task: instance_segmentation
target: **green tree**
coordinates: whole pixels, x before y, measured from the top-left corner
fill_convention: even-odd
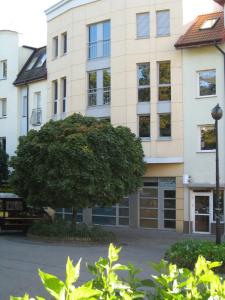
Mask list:
[[[63,120],[57,121],[51,121],[44,125],[40,131],[30,131],[27,136],[21,138],[17,149],[16,156],[10,161],[14,171],[11,177],[11,183],[16,193],[26,199],[29,204],[36,206],[50,206],[54,208],[67,207],[65,208],[73,207],[73,221],[76,221],[76,212],[78,208],[92,207],[96,205],[105,206],[110,206],[121,201],[123,197],[136,191],[141,185],[141,177],[144,173],[143,151],[140,140],[127,128],[120,126],[115,128],[108,122],[104,121],[100,121],[94,118],[84,117],[78,114],[75,114]]]
[[[8,156],[4,150],[0,147],[0,185],[1,187],[2,183],[8,179]]]

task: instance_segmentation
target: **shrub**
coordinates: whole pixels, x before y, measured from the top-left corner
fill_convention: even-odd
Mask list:
[[[66,279],[64,283],[57,277],[39,270],[39,275],[46,290],[51,295],[51,299],[62,300],[118,300],[122,299],[127,300],[138,299],[165,300],[189,300],[201,299],[220,300],[225,299],[225,281],[212,271],[212,269],[221,265],[217,262],[212,263],[207,261],[201,255],[198,259],[193,272],[187,269],[180,269],[175,265],[162,261],[158,264],[151,264],[159,274],[158,276],[151,276],[151,279],[140,280],[136,275],[140,272],[132,265],[122,265],[118,262],[120,249],[115,247],[111,244],[109,249],[107,258],[101,258],[93,265],[88,266],[88,270],[92,273],[93,279],[80,286],[74,285],[79,278],[81,259],[75,266],[68,257],[66,268]],[[23,297],[11,297],[10,300],[46,300],[42,297],[30,298],[28,294]],[[118,271],[128,272],[128,279],[122,279],[118,274]]]
[[[101,242],[110,242],[115,241],[116,237],[115,237],[114,233],[105,230],[99,226],[95,226],[89,227],[86,224],[82,223],[76,225],[70,222],[60,219],[56,219],[54,222],[47,220],[35,222],[29,230],[28,234],[33,236],[47,238],[57,240],[57,239],[62,240],[70,240],[83,239],[88,241]]]
[[[189,239],[191,240],[186,240],[177,242],[170,247],[166,252],[164,258],[170,262],[175,264],[179,267],[188,268],[192,270],[194,267],[197,260],[200,255],[204,256],[207,260],[212,261],[222,261],[222,266],[216,271],[220,272],[225,273],[225,244],[217,245],[211,241],[201,240],[195,240]]]

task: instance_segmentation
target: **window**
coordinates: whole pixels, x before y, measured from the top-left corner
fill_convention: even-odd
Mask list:
[[[41,55],[42,56],[38,58],[38,61],[36,65],[34,66],[37,68],[43,66],[43,65],[46,61],[47,54],[45,53]]]
[[[143,115],[139,116],[139,137],[144,138],[150,138],[150,115]]]
[[[22,117],[27,117],[27,96],[23,96],[22,101]]]
[[[57,114],[58,110],[58,83],[56,79],[54,82],[53,80],[53,97],[54,109],[53,107],[54,114]]]
[[[53,58],[57,58],[58,56],[58,36],[57,36],[53,38]]]
[[[170,62],[159,62],[158,65],[158,100],[161,101],[171,101],[171,69]]]
[[[7,77],[7,60],[4,60],[0,61],[0,79],[6,79]]]
[[[102,105],[106,105],[110,104],[111,100],[111,76],[110,69],[101,69],[103,70],[93,71],[88,73],[88,104],[89,106]]]
[[[0,98],[0,117],[3,118],[7,116],[7,100],[6,98],[2,98],[1,100]]]
[[[33,68],[37,61],[37,57],[35,55],[35,58],[34,56],[28,64],[26,68],[26,70],[29,70]]]
[[[66,105],[67,89],[67,82],[66,77],[61,79],[62,96],[62,112],[65,113],[66,111]]]
[[[170,11],[168,10],[164,10],[162,11],[158,11],[157,14],[157,36],[168,36],[170,33]]]
[[[219,19],[220,18],[215,18],[211,19],[204,21],[200,28],[200,30],[208,29],[212,29],[216,24]]]
[[[61,219],[69,221],[73,220],[72,219],[73,209],[71,208],[58,208],[60,209],[56,209],[56,216]],[[77,209],[77,223],[83,222],[83,209]]]
[[[67,52],[67,32],[66,32],[61,35],[62,49],[62,55],[66,54]]]
[[[96,23],[98,24],[93,24],[89,26],[89,35],[88,56],[89,60],[99,58],[105,57],[109,57],[111,51],[110,46],[111,32],[110,21],[105,21],[107,22]]]
[[[216,95],[216,70],[207,70],[205,71],[199,71],[198,73],[198,77],[199,85],[198,83],[199,89],[199,96],[201,97],[208,96],[212,96]]]
[[[0,145],[1,149],[5,151],[6,153],[6,137],[0,137]]]
[[[145,38],[149,38],[150,34],[150,14],[148,13],[141,13],[136,15],[138,16],[136,17],[137,21],[137,38],[140,39]]]
[[[159,114],[159,135],[160,137],[164,137],[166,138],[171,137],[171,114]]]
[[[138,85],[138,102],[149,102],[150,100],[150,63],[142,63],[137,65],[137,69]]]
[[[40,126],[42,122],[42,118],[41,101],[41,92],[35,92],[34,95],[34,100],[33,105],[34,109],[32,109],[32,113],[31,116],[30,121],[33,126]]]
[[[216,148],[216,137],[215,132],[214,125],[208,125],[204,126],[200,126],[200,150],[203,151],[208,151],[215,150]]]

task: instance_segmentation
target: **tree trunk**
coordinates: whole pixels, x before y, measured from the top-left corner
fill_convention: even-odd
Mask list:
[[[76,227],[77,221],[77,209],[74,207],[72,207],[72,221],[73,225],[75,225]]]

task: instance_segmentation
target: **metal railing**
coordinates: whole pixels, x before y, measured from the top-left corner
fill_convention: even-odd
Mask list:
[[[35,108],[37,109],[33,109],[32,112],[30,122],[32,126],[40,126],[42,122],[42,109],[40,108]]]
[[[111,41],[109,40],[101,40],[103,41],[98,41],[89,43],[88,46],[88,59],[90,60],[103,57],[110,57],[111,53]]]

